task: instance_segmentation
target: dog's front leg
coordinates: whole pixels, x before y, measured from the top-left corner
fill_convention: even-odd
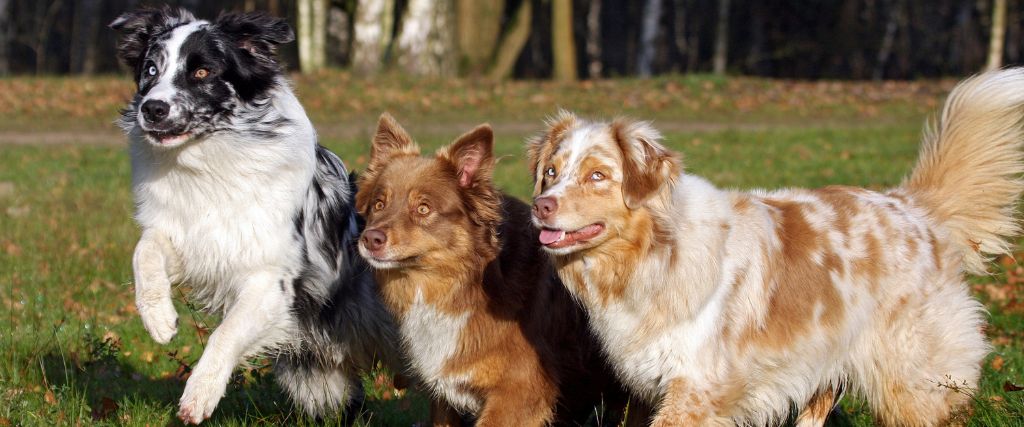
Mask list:
[[[729,426],[734,424],[731,420],[717,416],[713,397],[710,388],[700,388],[691,386],[685,379],[676,379],[669,382],[663,393],[662,398],[651,427],[701,426]]]
[[[234,367],[247,356],[255,354],[261,349],[278,343],[293,332],[288,322],[290,302],[279,284],[282,275],[270,273],[259,273],[250,276],[238,285],[238,294],[221,323],[211,335],[201,357],[188,380],[181,398],[178,416],[183,422],[197,424],[210,417],[224,393]]]
[[[181,268],[180,259],[165,235],[153,230],[145,230],[136,246],[133,258],[133,267],[136,296],[136,305],[145,328],[154,340],[161,344],[167,344],[177,333],[177,314],[171,298],[171,285],[180,279]]]

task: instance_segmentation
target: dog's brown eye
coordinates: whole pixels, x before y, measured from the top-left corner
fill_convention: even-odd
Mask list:
[[[209,76],[210,72],[208,69],[202,68],[198,68],[194,73],[194,77],[199,80],[205,79],[205,78]]]
[[[591,174],[590,179],[593,181],[601,181],[606,178],[605,177],[605,176],[602,172],[596,171]]]
[[[428,205],[424,204],[420,204],[417,208],[417,212],[421,215],[428,215],[431,211],[430,207]]]
[[[383,209],[385,205],[383,201],[378,200],[374,205],[374,210],[377,211],[381,210]]]
[[[548,177],[554,177],[556,174],[554,167],[548,167],[545,171],[545,176]]]

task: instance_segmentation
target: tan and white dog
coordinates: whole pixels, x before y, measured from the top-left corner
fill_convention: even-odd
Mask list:
[[[621,380],[657,407],[655,425],[763,425],[784,421],[794,406],[802,409],[798,425],[822,425],[842,390],[863,395],[883,423],[890,425],[931,426],[949,419],[979,382],[980,364],[990,349],[984,336],[985,310],[969,293],[963,274],[984,272],[988,254],[1006,253],[1019,230],[1014,207],[1021,192],[1024,88],[1024,70],[1012,69],[982,75],[963,82],[950,94],[940,120],[925,135],[918,165],[902,185],[884,192],[837,186],[820,189],[740,192],[718,189],[702,178],[681,173],[680,157],[659,144],[660,136],[648,123],[619,120],[608,123],[590,123],[562,111],[544,134],[527,143],[535,181],[534,223],[566,286],[589,310],[591,325]]]

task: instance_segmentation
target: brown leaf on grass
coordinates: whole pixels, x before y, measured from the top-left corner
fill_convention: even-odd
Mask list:
[[[1009,381],[1005,381],[1003,385],[1003,390],[1006,392],[1015,392],[1019,391],[1024,390],[1024,386],[1017,385]]]
[[[0,417],[0,427],[7,427],[12,425],[11,420],[5,417]]]
[[[48,388],[44,394],[44,401],[48,404],[53,405],[57,404],[57,400],[55,395],[53,391],[49,389]]]
[[[93,409],[92,414],[93,420],[98,421],[107,419],[119,409],[119,405],[111,398],[104,396],[97,407]]]
[[[1001,371],[1005,363],[1005,361],[1001,356],[997,355],[992,359],[991,366],[993,370],[997,371]]]

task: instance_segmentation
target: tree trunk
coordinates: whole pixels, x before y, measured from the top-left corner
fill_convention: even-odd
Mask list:
[[[901,0],[892,0],[888,2],[889,4],[889,18],[886,24],[886,29],[876,60],[876,65],[871,77],[876,81],[884,79],[885,69],[886,65],[891,54],[897,31],[899,24],[902,21],[903,7]]]
[[[426,76],[450,76],[455,74],[457,58],[454,23],[454,8],[451,0],[409,0],[406,12],[403,17],[402,28],[397,41],[398,52],[397,56],[398,64],[403,70],[413,75]]]
[[[254,0],[245,0],[243,8],[245,12],[252,12],[256,10],[256,1]]]
[[[298,0],[298,35],[300,69],[304,73],[314,72],[324,67],[326,62],[326,52],[325,48],[326,36],[327,0]]]
[[[729,0],[718,0],[718,10],[715,45],[713,57],[713,72],[716,74],[724,74],[726,70],[728,51],[729,19]]]
[[[35,53],[35,71],[37,75],[47,72],[46,66],[47,50],[50,36],[53,32],[53,28],[56,17],[62,6],[62,0],[54,0],[47,5],[44,3],[39,4],[40,9],[38,9],[36,33],[33,49]]]
[[[466,73],[472,75],[479,75],[485,70],[495,52],[495,48],[500,34],[502,17],[505,6],[504,0],[492,0],[488,1],[472,0],[457,0],[456,9],[458,35],[457,39],[463,68]]]
[[[554,62],[554,79],[561,81],[575,81],[577,77],[576,49],[573,30],[572,0],[552,0],[552,50]]]
[[[602,43],[601,20],[601,0],[591,0],[587,14],[587,31],[586,48],[588,67],[588,78],[593,79],[601,78],[603,65],[602,58],[602,51],[601,47]]]
[[[10,11],[11,4],[10,0],[0,0],[0,76],[6,76],[10,74],[9,47],[13,33],[12,29],[14,21],[11,16]]]
[[[362,75],[371,75],[381,71],[388,47],[391,43],[394,26],[394,0],[360,0],[357,5],[355,14],[354,37],[352,59],[352,67],[355,72]]]
[[[677,65],[677,71],[685,72],[689,70],[685,60],[687,56],[689,46],[688,45],[686,35],[686,0],[674,0],[674,5],[673,16],[674,20],[673,31],[673,41],[681,64]]]
[[[1006,0],[994,0],[993,6],[992,23],[986,70],[995,70],[1001,68],[1003,55],[1006,24],[1005,25],[1006,9]]]
[[[516,61],[520,55],[530,36],[532,16],[532,2],[528,0],[523,0],[517,10],[508,28],[496,50],[495,62],[489,73],[490,78],[497,80],[507,78],[511,75]]]
[[[655,54],[656,45],[656,41],[662,13],[662,0],[646,0],[642,20],[640,49],[637,61],[637,70],[639,75],[645,78],[651,76],[653,72],[652,67]]]
[[[70,73],[90,75],[96,72],[96,61],[97,39],[101,16],[102,0],[79,0],[75,6],[72,28],[72,36],[70,54]]]

